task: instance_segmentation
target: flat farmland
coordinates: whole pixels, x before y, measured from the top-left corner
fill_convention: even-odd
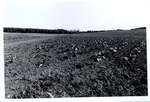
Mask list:
[[[5,74],[5,88],[6,98],[42,98],[65,97],[93,97],[116,96],[148,96],[147,77],[147,68],[146,45],[146,31],[142,29],[137,29],[135,30],[111,31],[92,33],[70,34],[10,34],[4,34],[4,40]]]

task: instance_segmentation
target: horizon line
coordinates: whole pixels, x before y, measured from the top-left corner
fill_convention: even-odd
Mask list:
[[[58,28],[52,28],[54,29],[48,28],[44,28],[32,27],[34,28],[30,27],[3,27],[3,29],[8,28],[21,29],[35,29],[48,30],[61,30],[74,31],[105,31],[118,30],[128,30],[137,29],[141,28],[146,29],[146,26],[142,26],[140,27],[136,27],[128,29],[122,29],[118,28],[114,29],[105,29],[93,30],[95,29],[91,30],[92,29],[86,30],[72,29]]]

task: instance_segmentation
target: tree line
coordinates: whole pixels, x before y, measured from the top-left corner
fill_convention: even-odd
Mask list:
[[[63,29],[40,29],[26,28],[18,28],[4,27],[3,30],[5,32],[18,33],[41,33],[54,34],[66,34],[79,33],[79,31],[77,30],[73,30],[71,31]]]
[[[3,30],[4,32],[19,33],[39,33],[54,34],[70,34],[85,33],[92,33],[97,32],[99,31],[94,31],[90,30],[86,31],[72,30],[58,29],[40,29],[26,28],[18,28],[8,27],[4,27]]]
[[[82,31],[76,30],[72,30],[58,29],[41,29],[27,28],[18,28],[8,27],[4,27],[3,30],[4,32],[19,33],[38,33],[53,34],[71,34],[86,33],[91,33],[100,32],[104,32],[108,30],[95,31],[95,30]],[[146,27],[138,27],[140,28],[131,29],[131,30],[146,29]],[[120,31],[121,31],[121,29],[117,29]]]

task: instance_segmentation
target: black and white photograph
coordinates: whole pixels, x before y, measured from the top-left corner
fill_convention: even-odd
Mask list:
[[[69,31],[61,29],[55,30],[31,29],[8,28],[4,28],[5,66],[5,89],[7,98],[40,98],[63,97],[90,97],[113,96],[144,96],[148,95],[147,82],[146,45],[146,28],[142,27],[143,28],[139,28],[128,30],[123,30],[101,31]]]
[[[56,98],[90,98],[95,97],[99,98],[104,97],[142,97],[140,96],[148,97],[148,81],[147,46],[147,29],[145,13],[145,8],[139,8],[139,6],[147,4],[142,0],[124,0],[126,1],[118,0],[69,0],[38,0],[11,0],[13,1],[6,0],[5,15],[5,25],[3,26],[4,60],[4,81],[5,99],[38,99],[49,98],[47,99]]]

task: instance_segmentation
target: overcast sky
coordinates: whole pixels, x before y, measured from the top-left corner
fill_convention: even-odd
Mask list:
[[[4,23],[3,26],[8,27],[20,27],[37,28],[41,28],[56,29],[61,28],[71,30],[69,29],[88,30],[119,29],[128,29],[137,27],[146,26],[147,22],[148,16],[146,16],[148,12],[146,12],[148,8],[148,0],[4,0],[3,7],[3,20]]]

